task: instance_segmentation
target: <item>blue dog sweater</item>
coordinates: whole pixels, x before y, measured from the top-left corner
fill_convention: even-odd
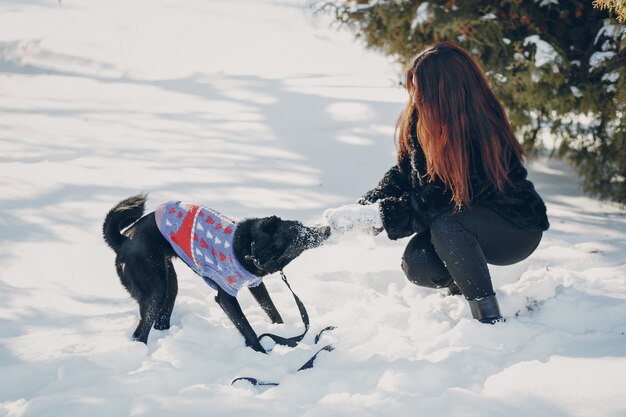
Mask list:
[[[255,275],[246,270],[237,260],[233,251],[233,238],[238,224],[231,219],[205,206],[188,203],[171,201],[158,206],[155,211],[155,216],[158,229],[183,261],[189,265],[195,272],[203,278],[208,285],[217,290],[218,286],[230,295],[235,296],[242,287],[256,287],[262,282],[262,278]]]

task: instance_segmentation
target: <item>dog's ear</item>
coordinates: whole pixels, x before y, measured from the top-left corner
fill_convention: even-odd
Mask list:
[[[259,224],[260,229],[264,232],[271,235],[275,233],[281,221],[280,217],[275,216],[272,216],[261,219],[261,220]]]

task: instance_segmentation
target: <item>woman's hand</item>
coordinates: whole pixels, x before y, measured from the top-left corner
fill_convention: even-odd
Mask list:
[[[352,230],[369,231],[375,230],[380,231],[383,227],[382,218],[380,212],[380,207],[378,203],[368,205],[354,204],[345,205],[335,208],[327,209],[323,215],[326,220],[333,231],[342,233],[347,232]]]

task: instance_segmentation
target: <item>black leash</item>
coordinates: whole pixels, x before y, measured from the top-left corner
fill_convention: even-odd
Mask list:
[[[335,350],[334,346],[333,346],[329,344],[325,346],[319,350],[303,365],[299,368],[296,372],[312,368],[317,357],[320,353],[324,351],[328,351],[329,352]]]
[[[298,368],[296,372],[312,368],[319,354],[325,351],[329,352],[335,350],[334,346],[329,344],[325,346],[320,349],[306,362],[302,366]],[[278,386],[280,383],[272,382],[262,381],[252,377],[239,377],[231,380],[231,385],[238,381],[246,381],[255,386]],[[315,338],[315,345],[320,339],[322,334],[326,331],[335,329],[335,326],[328,326],[320,331]]]
[[[287,277],[281,269],[280,273],[283,281],[291,293],[294,299],[305,327],[304,332],[298,335],[288,338],[269,333],[265,333],[257,337],[258,342],[264,337],[268,337],[278,344],[291,347],[295,347],[306,335],[310,327],[310,320],[306,308],[300,299],[295,293],[288,282]],[[329,352],[335,349],[332,345],[327,345],[320,349],[305,363],[299,368],[296,372],[312,368],[317,357],[321,352],[325,351]],[[252,377],[238,377],[231,381],[231,385],[238,381],[246,381],[255,386],[276,386],[280,383],[261,381]],[[317,344],[324,332],[334,330],[336,326],[328,326],[323,329],[315,336],[314,343]],[[253,261],[257,260],[251,257]]]
[[[282,268],[280,271],[281,278],[291,293],[299,311],[302,320],[305,327],[304,332],[299,335],[287,338],[270,333],[264,333],[256,338],[260,345],[261,338],[268,337],[278,344],[284,346],[295,347],[304,337],[309,330],[310,322],[306,308],[300,299],[292,289]],[[271,273],[265,270],[256,256],[255,243],[251,242],[251,254],[245,256],[245,259],[252,262],[256,268],[267,273]]]
[[[256,378],[248,377],[239,377],[230,382],[232,386],[235,382],[243,380],[250,383],[254,386],[277,386],[280,384],[278,383],[272,382],[268,382],[257,380]]]
[[[336,329],[336,327],[334,326],[327,326],[327,327],[321,330],[316,336],[314,340],[314,343],[317,344],[321,337],[324,332],[329,331]]]
[[[284,346],[295,347],[302,340],[309,330],[310,322],[306,308],[300,299],[295,293],[288,282],[287,277],[281,269],[280,273],[283,281],[292,294],[300,314],[302,320],[305,327],[304,332],[299,335],[287,338],[270,333],[265,333],[259,336],[257,340],[260,342],[263,337],[268,337],[278,344]]]

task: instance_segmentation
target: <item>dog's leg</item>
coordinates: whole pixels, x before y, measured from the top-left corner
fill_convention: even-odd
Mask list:
[[[215,299],[241,334],[243,335],[246,345],[259,352],[266,353],[265,349],[260,344],[257,336],[245,316],[236,298],[226,293],[222,290],[218,288],[218,293]]]
[[[167,283],[165,299],[154,324],[154,328],[158,330],[170,329],[170,319],[176,299],[178,289],[177,276],[172,261],[168,259],[167,264]]]
[[[165,295],[164,292],[152,291],[152,293],[140,301],[140,320],[138,325],[133,334],[133,339],[147,344],[148,335],[156,319],[160,306],[162,303]]]
[[[167,289],[166,290],[167,268],[164,258],[162,262],[150,262],[149,257],[143,257],[138,261],[128,262],[127,272],[130,279],[133,284],[133,297],[138,301],[140,309],[140,320],[136,329],[133,334],[134,339],[143,343],[147,343],[148,336],[151,329],[165,300]]]
[[[270,296],[264,283],[262,283],[255,287],[250,287],[249,289],[255,299],[266,313],[269,317],[273,323],[277,323],[282,324],[283,320],[277,309],[274,304]]]

